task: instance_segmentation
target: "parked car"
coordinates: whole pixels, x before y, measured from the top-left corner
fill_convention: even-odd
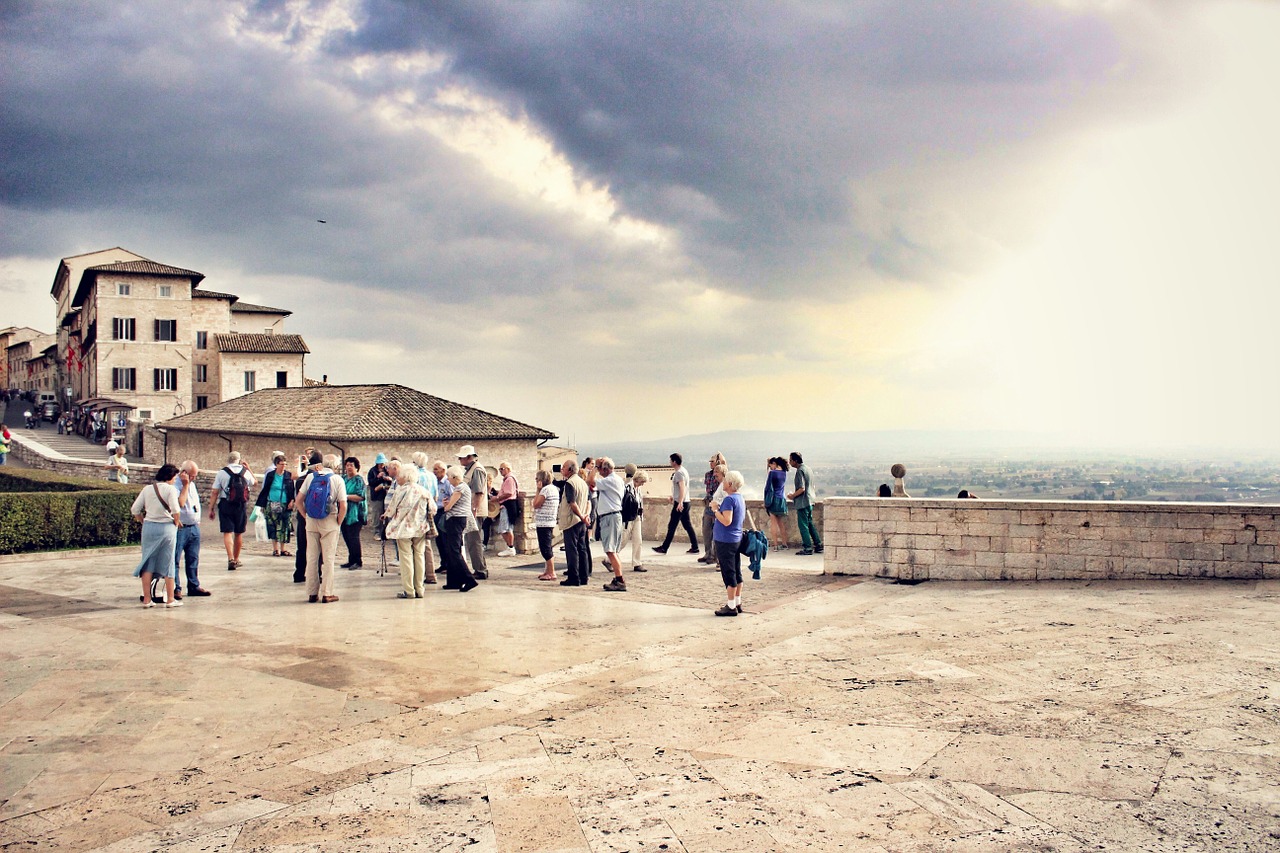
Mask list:
[[[45,402],[40,407],[40,416],[43,421],[53,422],[60,416],[60,409],[57,403],[53,402]]]

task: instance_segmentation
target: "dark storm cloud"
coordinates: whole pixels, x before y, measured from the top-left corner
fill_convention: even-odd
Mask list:
[[[868,178],[924,160],[963,174],[990,193],[1006,192],[1019,176],[1009,167],[1026,153],[1007,149],[1044,145],[1054,118],[1074,110],[1083,123],[1135,93],[1125,87],[1146,72],[1111,20],[1096,9],[1027,2],[782,4],[773,2],[506,3],[369,0],[363,26],[335,51],[397,53],[425,45],[452,58],[452,68],[528,114],[580,165],[610,186],[630,212],[680,228],[687,249],[715,275],[768,288],[827,279],[926,278],[968,259],[946,240],[910,233],[894,217],[927,218],[931,207],[955,205],[929,186],[916,186],[908,168],[863,210],[853,188]],[[1000,233],[1000,221],[972,221],[973,231]],[[985,156],[997,145],[1007,150],[999,157]]]
[[[983,245],[1022,221],[991,200],[1017,191],[1024,164],[1075,122],[1086,125],[1125,99],[1144,68],[1129,48],[1143,33],[1117,34],[1122,24],[1095,11],[989,0],[969,3],[416,3],[375,0],[357,8],[355,32],[327,36],[318,53],[303,51],[327,3],[317,0],[302,19],[284,2],[229,3],[103,2],[4,4],[0,43],[6,62],[0,76],[0,255],[53,256],[119,243],[196,269],[213,263],[263,274],[289,274],[465,300],[505,293],[595,292],[611,308],[641,300],[652,282],[684,277],[772,294],[821,297],[880,278],[930,281],[974,265]],[[668,227],[677,239],[670,251],[612,240],[496,179],[482,164],[413,126],[398,127],[376,115],[375,99],[407,84],[424,100],[461,79],[545,131],[575,168],[609,186],[625,213]],[[423,71],[407,83],[385,67],[362,74],[343,69],[353,59],[398,57],[424,48],[445,59],[443,69]]]

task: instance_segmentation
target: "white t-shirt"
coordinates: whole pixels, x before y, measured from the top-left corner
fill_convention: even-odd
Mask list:
[[[625,481],[615,472],[606,477],[596,476],[596,491],[598,498],[598,513],[602,516],[621,511],[623,494],[625,489]]]
[[[132,505],[131,511],[133,515],[144,515],[144,520],[150,522],[166,522],[172,525],[173,521],[172,512],[178,512],[178,492],[172,484],[168,483],[158,484],[158,496],[157,489],[150,485],[146,486],[139,494]],[[163,501],[168,503],[169,510],[165,509]]]
[[[553,484],[548,484],[539,493],[544,499],[542,506],[534,510],[534,527],[555,527],[557,523],[557,516],[560,500],[559,490]]]

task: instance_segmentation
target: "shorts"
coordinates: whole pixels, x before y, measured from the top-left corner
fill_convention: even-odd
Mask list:
[[[508,517],[508,511],[505,506],[500,509],[496,523],[496,531],[499,535],[514,531]]]
[[[765,501],[765,508],[768,515],[779,517],[785,517],[788,513],[787,503],[785,499],[772,498]]]
[[[217,512],[220,532],[224,534],[242,534],[246,531],[248,510],[246,505],[234,506],[224,499],[219,501]]]
[[[553,547],[555,527],[536,527],[539,551],[544,560],[552,560],[554,552]]]
[[[597,521],[597,526],[600,540],[605,553],[618,553],[621,549],[623,523],[620,511],[600,516]]]
[[[740,543],[716,541],[715,552],[724,585],[727,588],[740,586],[743,582],[741,567],[741,555],[738,548]]]

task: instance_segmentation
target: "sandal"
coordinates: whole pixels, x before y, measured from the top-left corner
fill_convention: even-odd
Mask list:
[[[286,549],[281,549],[280,556],[284,557],[288,557],[293,556],[292,552]]]

